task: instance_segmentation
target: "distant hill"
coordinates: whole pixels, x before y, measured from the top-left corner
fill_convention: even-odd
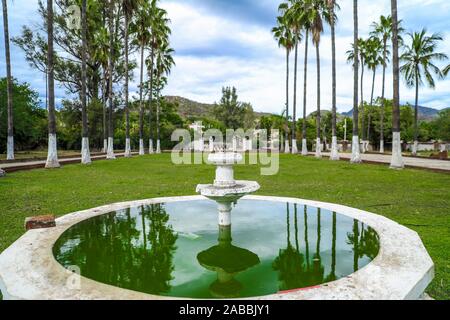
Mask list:
[[[165,96],[166,100],[171,103],[178,104],[178,112],[183,118],[211,116],[213,108],[214,108],[214,104],[209,104],[197,102],[189,99],[177,96]],[[255,112],[256,117],[259,118],[263,116],[270,115],[270,113],[265,113]]]
[[[432,120],[432,119],[436,118],[441,110],[439,110],[432,108],[421,106],[418,107],[419,115],[419,120]],[[353,115],[353,109],[350,110],[350,111],[342,113],[343,116],[352,117]],[[411,106],[412,109],[414,109],[414,106]]]

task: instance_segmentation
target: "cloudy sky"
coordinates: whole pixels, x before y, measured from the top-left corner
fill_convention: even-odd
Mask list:
[[[284,105],[285,93],[285,52],[278,47],[270,32],[275,23],[279,0],[161,0],[161,6],[167,9],[172,23],[172,45],[176,51],[175,59],[176,65],[171,75],[169,84],[163,94],[181,96],[201,102],[210,103],[220,100],[221,86],[236,86],[241,100],[251,102],[257,111],[280,113]],[[439,49],[450,56],[450,0],[398,0],[400,18],[404,20],[404,27],[409,31],[415,31],[425,27],[431,32],[440,32],[446,38]],[[353,39],[352,0],[341,0],[337,33],[337,102],[339,111],[349,111],[352,106],[352,67],[346,63],[346,53]],[[8,0],[9,7],[11,36],[17,36],[20,32],[21,26],[25,24],[33,26],[37,24],[37,0]],[[43,75],[28,66],[20,49],[12,46],[12,62],[14,76],[21,81],[26,81],[44,97],[45,93],[45,83]],[[370,24],[382,15],[390,14],[390,0],[359,0],[360,30],[361,36],[367,36],[370,31]],[[322,86],[322,109],[331,109],[331,42],[328,28],[324,34],[321,42]],[[438,82],[435,90],[424,88],[420,90],[420,104],[439,109],[450,107],[450,79]],[[313,111],[316,107],[316,90],[315,53],[311,47],[309,53],[308,92],[308,112]],[[304,43],[300,49],[300,72],[298,90],[300,102],[303,94],[303,78],[302,73],[304,53]],[[406,88],[402,83],[401,102],[414,102],[414,91]],[[367,73],[366,82],[364,87],[366,100],[370,100],[371,78]],[[388,70],[387,91],[388,97],[392,92],[391,70]],[[381,70],[377,77],[375,91],[379,96],[381,92]],[[63,88],[57,88],[57,101],[68,97]],[[0,60],[0,74],[5,74],[4,58]],[[4,46],[2,37],[0,47],[3,58]],[[130,89],[138,91],[135,81]],[[135,79],[139,78],[136,72]]]

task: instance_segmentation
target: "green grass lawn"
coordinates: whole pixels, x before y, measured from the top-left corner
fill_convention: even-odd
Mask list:
[[[334,162],[281,154],[280,173],[275,176],[261,176],[259,166],[237,166],[236,177],[240,179],[257,180],[261,186],[260,195],[270,195],[296,197],[342,204],[358,208],[386,216],[418,232],[436,265],[436,277],[427,292],[436,299],[450,299],[450,175],[425,171],[408,169],[401,171],[390,170],[387,166],[377,165],[352,165],[346,162]],[[170,160],[170,154],[138,157],[130,159],[119,159],[115,161],[97,161],[90,166],[68,165],[60,169],[49,171],[44,169],[10,174],[0,180],[0,253],[24,233],[24,217],[51,213],[59,216],[75,211],[94,207],[110,203],[164,196],[193,195],[197,184],[212,182],[214,174],[214,167],[205,165],[199,166],[174,166]]]

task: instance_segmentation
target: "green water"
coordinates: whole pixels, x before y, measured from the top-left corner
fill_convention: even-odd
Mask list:
[[[232,217],[233,227],[218,227],[217,222],[217,208],[214,202],[206,200],[161,204],[131,208],[114,212],[84,221],[65,232],[52,249],[56,258],[66,268],[78,267],[83,276],[103,283],[150,294],[176,297],[197,298],[232,298],[262,296],[288,290],[313,286],[344,277],[365,266],[378,255],[379,245],[378,237],[374,230],[351,218],[321,209],[286,203],[248,200],[241,200],[233,210]]]

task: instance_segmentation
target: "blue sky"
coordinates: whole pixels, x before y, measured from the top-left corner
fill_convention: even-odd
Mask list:
[[[161,0],[161,6],[167,10],[172,21],[172,45],[176,51],[175,60],[177,65],[171,74],[169,84],[163,94],[183,96],[200,102],[211,103],[220,99],[221,87],[228,85],[237,87],[241,100],[251,102],[257,111],[280,113],[283,107],[285,98],[285,58],[284,51],[278,48],[270,32],[275,23],[279,0]],[[440,32],[446,38],[439,49],[450,56],[450,2],[446,0],[398,0],[400,17],[404,22],[404,26],[408,31],[419,30],[425,26],[429,32]],[[339,112],[351,110],[353,86],[351,66],[346,63],[345,53],[349,48],[353,39],[352,0],[341,0],[337,33],[337,99]],[[11,37],[20,34],[21,26],[25,24],[33,26],[37,24],[37,0],[8,0]],[[22,52],[12,45],[13,75],[21,81],[26,81],[44,97],[45,93],[45,83],[43,75],[30,67],[25,60]],[[390,11],[390,0],[359,0],[360,30],[361,36],[367,36],[370,31],[370,25],[382,14],[387,15]],[[331,43],[328,29],[326,29],[321,41],[322,87],[322,109],[331,109]],[[450,106],[450,79],[439,81],[435,90],[424,87],[420,92],[420,105],[441,109]],[[316,109],[316,90],[315,53],[310,46],[309,57],[308,86],[308,113]],[[413,103],[414,99],[414,91],[406,88],[402,83],[401,101]],[[371,76],[368,71],[364,88],[366,100],[370,100]],[[5,74],[3,36],[0,45],[1,53],[0,74]],[[303,76],[301,71],[299,78],[298,93],[300,102],[303,94]],[[381,70],[377,76],[375,94],[381,95]],[[392,94],[391,70],[388,70],[387,89],[387,96]],[[57,89],[57,101],[69,97],[61,87]],[[303,66],[304,43],[300,49],[300,72]],[[133,81],[130,96],[136,96],[137,84]],[[136,71],[135,80],[139,77]]]

